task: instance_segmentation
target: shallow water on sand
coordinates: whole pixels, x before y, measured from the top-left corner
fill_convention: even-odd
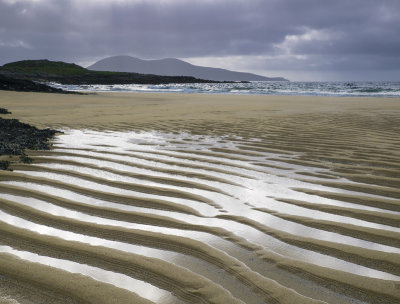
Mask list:
[[[291,269],[308,279],[309,274],[329,280],[349,275],[352,280],[400,281],[399,272],[379,264],[379,254],[388,254],[393,261],[400,255],[400,245],[389,242],[400,236],[400,228],[394,221],[400,212],[384,208],[378,204],[365,206],[359,203],[310,194],[314,192],[342,195],[365,196],[391,204],[396,191],[386,188],[370,191],[367,184],[341,176],[329,169],[311,165],[308,159],[303,164],[293,163],[297,156],[262,150],[259,146],[263,140],[255,138],[201,136],[188,133],[138,132],[104,132],[88,130],[67,130],[55,139],[53,151],[33,152],[34,165],[16,165],[15,172],[1,175],[0,187],[5,187],[0,199],[10,207],[0,212],[1,222],[48,236],[56,236],[68,241],[79,242],[166,261],[173,267],[182,267],[224,289],[243,302],[256,303],[264,300],[262,291],[252,292],[259,276],[269,280],[261,266],[258,272],[246,258],[237,259],[224,250],[237,247],[269,266],[290,273]],[[15,250],[10,246],[0,246],[0,252],[8,252],[23,259],[90,276],[95,279],[126,289],[157,303],[185,302],[182,298],[178,299],[168,287],[164,290],[146,282],[146,278],[138,279],[71,261],[42,256],[30,252]],[[117,240],[118,234],[88,235],[72,232],[73,220],[85,225],[100,225],[109,229],[122,229],[128,236],[130,232],[151,233],[149,240],[129,238],[130,242]],[[328,300],[335,297],[336,291],[327,289],[320,296],[315,291],[319,283],[309,279],[308,285],[295,291],[303,295]],[[157,248],[156,237],[177,237],[184,250],[171,243]],[[192,244],[203,244],[206,251],[200,254],[193,251]],[[285,290],[289,281],[273,279],[274,284]],[[52,227],[62,221],[71,225],[71,230]],[[236,272],[235,262],[243,267],[246,279]],[[382,220],[372,220],[366,212],[376,212]],[[24,208],[23,219],[17,215],[18,208]],[[340,283],[355,288],[346,280]]]
[[[141,295],[141,297],[158,303],[183,303],[173,296],[168,292],[158,288],[140,280],[136,280],[130,277],[125,275],[103,270],[103,269],[73,262],[49,257],[47,256],[42,256],[29,252],[16,250],[8,246],[0,246],[0,253],[8,253],[16,256],[22,259],[54,267],[74,273],[79,273],[90,277],[99,281],[109,283],[136,293]]]

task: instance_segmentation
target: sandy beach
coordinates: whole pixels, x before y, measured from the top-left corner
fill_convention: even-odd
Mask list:
[[[34,164],[13,163],[10,171],[0,171],[0,303],[267,303],[400,303],[400,98],[388,98],[228,95],[204,94],[104,93],[73,95],[0,91],[0,105],[13,113],[2,117],[14,118],[41,128],[53,128],[64,131],[55,137],[50,151],[27,151]]]

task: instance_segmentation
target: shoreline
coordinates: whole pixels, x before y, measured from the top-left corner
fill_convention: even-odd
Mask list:
[[[207,96],[209,95],[214,96],[214,95],[218,96],[222,95],[246,97],[248,96],[271,97],[303,97],[307,98],[308,97],[312,98],[316,97],[329,98],[349,98],[376,99],[400,99],[400,96],[368,96],[356,95],[352,96],[346,95],[321,95],[313,94],[315,95],[299,94],[276,94],[238,93],[234,93],[228,92],[224,93],[220,92],[215,93],[213,92],[182,92],[166,91],[162,92],[158,91],[101,91],[79,90],[66,90],[66,92],[70,92],[74,93],[91,95],[102,94],[157,94],[192,95],[203,95]]]
[[[70,90],[88,90],[94,92],[112,92],[116,93],[120,92],[131,93],[135,92],[140,93],[169,93],[190,94],[194,93],[209,94],[224,94],[244,96],[254,95],[263,96],[311,96],[334,97],[364,97],[387,98],[400,98],[400,82],[251,82],[249,83],[215,84],[201,84],[197,83],[189,84],[174,84],[174,83],[162,85],[137,85],[133,84],[129,85],[103,85],[83,86],[71,85],[67,86],[54,84],[55,87]]]

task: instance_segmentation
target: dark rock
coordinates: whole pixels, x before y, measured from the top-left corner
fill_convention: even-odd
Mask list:
[[[33,159],[25,155],[21,155],[20,157],[20,161],[24,163],[31,164],[33,161]]]
[[[27,92],[42,92],[51,93],[76,94],[76,92],[65,91],[60,89],[54,88],[45,84],[40,83],[27,79],[21,79],[15,78],[0,74],[0,90],[16,91]],[[2,113],[5,114],[7,113]]]
[[[10,114],[12,113],[7,110],[8,109],[3,108],[0,108],[0,114]]]
[[[0,170],[7,170],[9,167],[10,162],[8,161],[0,160]]]
[[[19,122],[17,119],[6,119],[0,118],[0,155],[20,155],[20,160],[23,162],[28,163],[32,162],[32,159],[25,155],[24,149],[41,150],[46,150],[50,149],[48,140],[54,136],[58,131],[51,129],[39,129],[28,124]],[[8,169],[9,161],[1,161],[0,165],[0,169]]]

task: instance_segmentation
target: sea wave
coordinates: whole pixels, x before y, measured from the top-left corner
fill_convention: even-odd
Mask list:
[[[65,85],[57,83],[50,83],[51,86],[70,91],[109,92],[151,92],[174,93],[195,93],[218,94],[273,95],[324,96],[333,96],[348,97],[353,96],[376,97],[400,97],[400,82],[285,82],[259,82],[237,83],[202,83],[180,84],[176,83],[155,85],[133,84],[97,85]]]

